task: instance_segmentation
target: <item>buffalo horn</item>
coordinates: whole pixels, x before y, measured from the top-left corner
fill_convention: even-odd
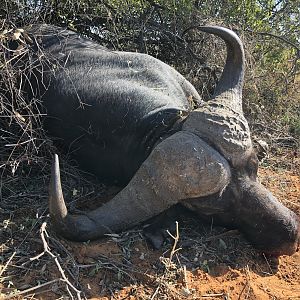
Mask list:
[[[211,99],[201,104],[199,108],[191,112],[183,125],[183,129],[192,132],[212,144],[235,167],[243,164],[252,151],[252,146],[249,127],[242,110],[242,91],[244,75],[245,57],[242,43],[238,36],[232,31],[223,27],[213,26],[204,26],[200,27],[195,27],[205,32],[214,34],[220,37],[225,41],[227,48],[227,57],[224,69],[215,91]]]
[[[109,233],[124,230],[157,215],[183,199],[199,197],[215,193],[225,188],[230,180],[231,173],[227,162],[221,155],[192,133],[184,132],[177,132],[156,146],[127,185],[112,199],[95,210],[76,215],[68,213],[64,200],[61,186],[58,156],[55,155],[53,164],[49,195],[49,207],[51,219],[56,230],[65,237],[72,240],[83,241],[95,239]]]

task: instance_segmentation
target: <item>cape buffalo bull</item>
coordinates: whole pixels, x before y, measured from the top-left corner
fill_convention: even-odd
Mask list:
[[[242,91],[245,61],[242,43],[232,30],[215,26],[204,26],[197,29],[220,36],[227,44],[227,58],[223,73],[212,98],[204,103],[194,87],[182,76],[170,66],[146,54],[111,51],[71,31],[52,26],[41,25],[30,30],[49,57],[56,59],[52,71],[44,71],[43,80],[46,90],[43,95],[43,101],[49,116],[44,124],[51,135],[60,139],[84,169],[94,173],[100,178],[127,184],[113,199],[95,210],[75,215],[68,213],[64,200],[61,185],[58,157],[55,155],[50,186],[49,207],[54,226],[60,234],[71,240],[84,241],[98,238],[109,232],[121,231],[159,214],[179,202],[203,217],[212,218],[220,224],[238,228],[254,246],[266,253],[277,255],[295,253],[299,244],[299,218],[281,203],[257,181],[258,162],[252,146],[249,128],[242,109]],[[194,110],[190,99],[198,103],[198,108]]]

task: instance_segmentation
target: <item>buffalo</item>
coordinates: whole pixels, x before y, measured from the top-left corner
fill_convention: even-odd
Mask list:
[[[236,228],[259,250],[272,255],[293,254],[299,246],[299,217],[279,202],[257,179],[258,162],[251,139],[249,127],[242,110],[242,92],[245,64],[243,45],[238,36],[231,30],[216,26],[198,26],[198,30],[218,36],[225,41],[227,48],[227,59],[222,75],[210,100],[204,102],[192,84],[170,66],[151,56],[140,53],[112,51],[72,31],[49,25],[37,25],[27,31],[35,37],[36,45],[44,51],[52,64],[34,76],[44,83],[40,86],[42,101],[48,115],[44,125],[49,134],[57,139],[71,153],[81,167],[93,173],[101,180],[120,183],[125,187],[109,201],[96,209],[85,213],[70,214],[66,207],[61,186],[58,156],[55,154],[49,190],[49,208],[54,228],[63,236],[74,241],[85,241],[99,238],[105,234],[124,230],[156,216],[179,203],[205,219],[213,218],[215,223]]]

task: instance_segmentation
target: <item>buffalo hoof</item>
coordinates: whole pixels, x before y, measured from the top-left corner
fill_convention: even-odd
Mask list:
[[[161,248],[165,242],[169,240],[170,236],[168,233],[169,232],[174,236],[176,229],[176,221],[181,222],[183,215],[186,215],[186,213],[191,213],[187,209],[180,205],[175,205],[166,211],[151,219],[150,221],[150,225],[143,229],[143,233],[146,239],[153,247],[153,248],[157,250]]]
[[[161,248],[164,243],[166,239],[166,234],[162,231],[164,230],[153,232],[155,231],[147,230],[148,229],[147,227],[144,231],[144,235],[148,243],[150,243],[152,247],[156,250],[158,250]]]

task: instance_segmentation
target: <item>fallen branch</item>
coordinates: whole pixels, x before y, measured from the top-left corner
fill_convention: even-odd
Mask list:
[[[7,262],[1,270],[0,273],[0,278],[2,275],[5,271],[12,260],[16,254],[16,251],[14,251],[12,255],[10,257]]]
[[[162,285],[158,285],[156,289],[150,299],[151,300],[153,300],[156,296],[158,293],[161,286]]]
[[[43,287],[47,286],[56,282],[63,281],[64,283],[64,280],[60,278],[59,279],[55,279],[51,281],[41,284],[38,285],[27,289],[7,296],[4,296],[3,300],[14,298],[28,293],[34,291]]]
[[[80,291],[69,281],[64,272],[64,271],[59,262],[57,256],[52,253],[48,244],[45,237],[45,234],[48,235],[46,229],[47,222],[43,222],[41,226],[40,232],[41,238],[43,243],[44,251],[38,255],[30,259],[32,261],[33,261],[40,258],[41,257],[45,254],[47,254],[51,256],[54,260],[59,270],[62,277],[62,279],[67,285],[69,287],[76,293],[77,297],[78,300],[82,299],[81,298],[80,293],[81,295],[81,291]],[[73,298],[71,294],[71,298]]]

